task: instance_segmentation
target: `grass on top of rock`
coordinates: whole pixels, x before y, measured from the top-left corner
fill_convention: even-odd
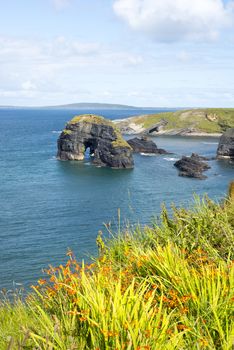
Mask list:
[[[192,208],[188,209],[172,207],[172,215],[163,207],[160,221],[146,227],[127,228],[115,236],[108,227],[110,238],[104,241],[101,231],[96,239],[100,255],[89,265],[77,262],[71,251],[67,252],[68,258],[67,263],[58,267],[50,267],[46,272],[46,276],[38,281],[25,303],[18,302],[11,304],[7,301],[0,303],[0,349],[48,349],[65,350],[69,349],[90,350],[155,350],[159,349],[172,350],[233,350],[234,330],[234,225],[232,217],[234,202],[226,199],[221,205],[206,198],[202,200],[196,199]]]
[[[116,140],[114,141],[112,141],[112,146],[115,148],[119,148],[117,147],[123,148],[127,148],[131,150],[132,149],[130,145],[127,142],[122,136],[119,130],[115,125],[114,127],[116,138]]]
[[[111,126],[113,127],[113,123],[109,120],[104,118],[104,117],[98,115],[90,114],[82,114],[84,115],[80,115],[76,116],[69,121],[68,124],[69,125],[76,124],[80,122],[85,122],[97,124],[101,124]]]
[[[189,128],[193,128],[198,131],[209,133],[222,133],[229,128],[234,128],[234,109],[219,109],[211,108],[209,109],[202,109],[184,110],[180,111],[146,115],[138,117],[131,119],[134,123],[143,125],[147,129],[161,120],[164,119],[169,123],[165,126],[164,130],[178,129]]]
[[[67,135],[72,134],[72,130],[68,129],[65,129],[64,128],[63,133]]]

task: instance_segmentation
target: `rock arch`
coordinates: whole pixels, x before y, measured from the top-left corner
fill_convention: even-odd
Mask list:
[[[70,122],[67,123],[66,127],[62,132],[58,140],[58,149],[57,158],[61,160],[84,160],[85,149],[90,148],[90,153],[94,155],[93,160],[93,164],[101,166],[106,166],[114,168],[133,168],[134,165],[131,147],[122,137],[119,131],[111,121],[107,120],[102,117],[94,115],[82,115],[73,118]]]

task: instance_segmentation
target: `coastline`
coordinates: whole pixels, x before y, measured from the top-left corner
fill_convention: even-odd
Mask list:
[[[203,131],[195,130],[188,128],[184,129],[176,129],[160,130],[147,135],[148,136],[156,137],[157,136],[173,136],[194,137],[203,137],[218,138],[222,136],[222,133],[208,133]],[[136,117],[129,117],[131,118],[113,120],[114,123],[118,126],[120,130],[123,135],[139,135],[145,132],[146,128],[144,128],[142,124],[137,124],[133,121]]]

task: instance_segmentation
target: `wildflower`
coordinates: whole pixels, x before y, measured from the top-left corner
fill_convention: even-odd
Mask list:
[[[53,274],[50,279],[51,282],[55,282],[56,278]]]
[[[68,311],[67,314],[72,315],[76,315],[81,314],[76,310],[72,310],[74,311]]]
[[[38,290],[40,287],[41,286],[35,285],[31,285],[31,288],[34,289]]]
[[[173,334],[173,330],[172,329],[168,329],[166,332],[167,334],[172,335]]]
[[[145,330],[145,334],[146,338],[149,338],[151,334],[151,331],[149,330]]]
[[[199,344],[200,342],[201,346],[206,347],[210,344],[208,343],[207,339],[203,338],[202,337],[199,341]]]
[[[47,283],[48,282],[44,279],[39,279],[38,282],[39,285],[43,285]]]
[[[83,322],[87,320],[87,318],[82,316],[82,317],[79,318],[80,321]]]
[[[178,324],[177,327],[177,329],[182,331],[188,329],[189,331],[189,327],[187,327],[187,326],[182,324]]]
[[[190,310],[188,308],[184,307],[182,308],[180,309],[182,310],[180,310],[182,314],[184,314],[188,312]]]
[[[105,330],[101,330],[101,333],[106,337],[112,337],[117,336],[120,334],[117,332]]]
[[[67,289],[67,293],[70,295],[75,295],[76,293],[76,291],[71,289]]]

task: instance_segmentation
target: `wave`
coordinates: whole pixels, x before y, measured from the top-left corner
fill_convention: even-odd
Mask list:
[[[203,144],[210,145],[217,145],[220,143],[218,142],[202,142]]]
[[[53,130],[52,133],[55,134],[60,134],[62,132],[60,131]]]
[[[151,153],[142,153],[144,152],[140,153],[140,155],[147,156],[154,156],[157,154]]]
[[[180,159],[178,158],[163,158],[164,160],[169,161],[177,161]]]

